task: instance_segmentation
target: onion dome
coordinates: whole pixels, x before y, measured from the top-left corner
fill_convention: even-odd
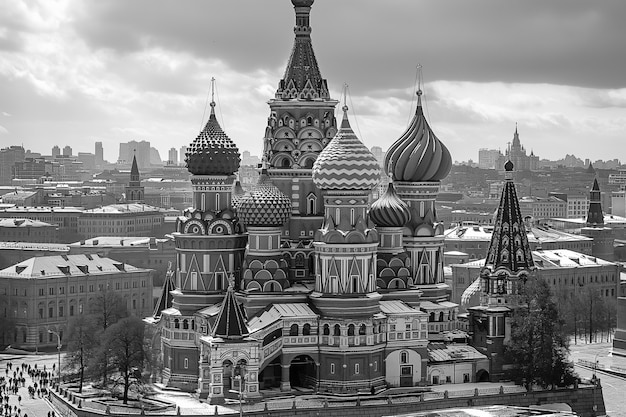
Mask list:
[[[238,148],[235,144],[222,130],[215,116],[215,102],[210,102],[211,112],[207,124],[194,141],[187,147],[186,158],[187,168],[190,173],[196,175],[231,175],[239,169],[240,161],[240,156]]]
[[[245,194],[245,190],[243,189],[239,180],[238,179],[235,183],[233,191],[231,197],[231,206],[235,208]]]
[[[451,169],[452,163],[451,155],[446,147],[435,135],[425,119],[421,103],[421,90],[417,90],[418,100],[415,116],[402,136],[388,149],[385,160],[385,167],[387,171],[391,171],[394,178],[399,181],[412,182],[439,181],[447,176]]]
[[[313,181],[318,188],[330,190],[370,190],[379,184],[380,176],[380,167],[375,157],[370,151],[357,137],[350,126],[347,116],[348,106],[343,107],[344,115],[340,129],[332,140],[319,155],[313,166],[312,173]]]
[[[291,0],[294,7],[311,7],[314,1],[315,0]]]
[[[238,218],[247,226],[281,226],[286,223],[290,216],[292,208],[291,200],[282,193],[277,187],[273,185],[266,171],[264,169],[260,176],[257,189],[251,193],[243,196],[240,200],[237,207]]]
[[[387,190],[379,199],[372,204],[369,213],[369,217],[377,226],[384,227],[403,227],[410,219],[410,213],[408,205],[400,199],[395,190],[393,183],[389,183]]]

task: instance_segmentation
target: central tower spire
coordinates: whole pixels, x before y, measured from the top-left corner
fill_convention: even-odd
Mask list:
[[[311,39],[310,14],[313,0],[292,0],[296,19],[294,43],[283,78],[279,82],[275,97],[269,101],[270,112],[264,138],[263,162],[274,185],[291,200],[291,219],[283,226],[281,238],[294,258],[291,266],[294,274],[290,279],[299,280],[311,279],[311,268],[313,264],[308,258],[312,255],[312,242],[315,232],[322,225],[324,210],[324,199],[320,190],[313,182],[312,177],[313,164],[326,146],[339,130],[334,112],[338,101],[330,98],[326,79],[322,78],[312,46]]]

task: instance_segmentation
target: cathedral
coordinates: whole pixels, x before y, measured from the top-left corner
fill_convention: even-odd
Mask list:
[[[443,272],[443,226],[436,217],[435,202],[441,182],[451,170],[452,158],[446,146],[438,139],[424,117],[419,89],[416,112],[405,132],[389,147],[383,167],[392,181],[384,194],[374,202],[370,195],[381,179],[378,161],[352,130],[345,98],[338,119],[334,114],[339,101],[331,98],[326,80],[321,75],[311,43],[310,11],[314,0],[292,0],[296,19],[294,45],[284,74],[269,105],[269,116],[263,140],[264,149],[258,185],[246,194],[235,181],[240,162],[239,149],[216,120],[214,101],[207,124],[187,149],[186,160],[193,188],[193,205],[178,218],[174,235],[177,257],[164,285],[164,291],[153,321],[158,330],[163,384],[198,393],[200,397],[217,404],[234,389],[250,400],[260,396],[263,389],[289,391],[295,387],[333,393],[370,392],[389,386],[415,386],[428,383],[429,341],[442,340],[443,332],[456,330],[458,306],[450,302]]]

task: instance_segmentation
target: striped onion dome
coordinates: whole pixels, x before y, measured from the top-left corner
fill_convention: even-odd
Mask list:
[[[238,148],[235,144],[224,132],[220,126],[216,118],[214,109],[216,104],[211,101],[211,111],[209,119],[206,125],[193,142],[188,146],[186,154],[186,161],[188,170],[191,174],[198,175],[230,175],[239,170],[240,160],[240,156]]]
[[[384,227],[403,227],[410,219],[410,213],[408,205],[400,199],[395,190],[393,183],[389,183],[387,190],[379,199],[372,204],[369,213],[369,217],[377,226]]]
[[[231,204],[232,208],[237,206],[239,202],[245,194],[245,190],[243,189],[239,180],[238,179],[235,183],[234,188],[232,192],[231,199]]]
[[[280,191],[271,181],[265,170],[263,170],[260,177],[256,190],[251,193],[244,195],[239,201],[237,207],[238,218],[247,226],[281,226],[285,224],[291,215],[292,207],[291,200]]]
[[[357,137],[350,126],[347,116],[348,106],[343,107],[344,115],[340,129],[332,140],[319,155],[313,166],[312,173],[313,181],[318,188],[329,190],[370,190],[378,184],[380,179],[380,167],[375,157],[370,151]]]
[[[447,176],[451,169],[452,161],[450,153],[446,147],[435,135],[425,119],[421,103],[421,91],[418,91],[418,102],[415,115],[407,129],[402,135],[388,150],[385,159],[385,169],[392,174],[397,181],[409,182],[439,181]]]

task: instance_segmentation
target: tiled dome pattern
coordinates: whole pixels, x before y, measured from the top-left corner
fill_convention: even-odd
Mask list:
[[[376,201],[372,204],[369,213],[369,217],[377,226],[384,227],[403,227],[410,219],[410,213],[408,205],[399,198],[392,183],[390,183],[385,193]]]
[[[407,182],[439,181],[447,176],[452,166],[452,158],[447,148],[436,136],[428,124],[424,116],[419,98],[415,115],[407,129],[402,135],[388,150],[385,159],[385,168],[396,180]]]
[[[235,144],[222,130],[215,116],[214,109],[215,103],[211,103],[211,113],[207,124],[197,137],[188,147],[186,154],[186,161],[188,170],[191,174],[198,175],[231,175],[239,169],[240,161],[240,156],[238,148]]]
[[[277,187],[272,184],[270,179],[266,173],[262,173],[258,184],[258,188],[253,192],[242,197],[238,204],[237,209],[239,219],[247,226],[281,226],[286,223],[290,216],[292,208],[291,200],[282,193]]]
[[[312,171],[313,180],[317,188],[331,190],[370,190],[378,184],[380,179],[380,167],[375,157],[370,151],[357,137],[351,128],[347,118],[347,107],[344,107],[344,117],[340,129],[332,140],[320,154],[314,164]]]

